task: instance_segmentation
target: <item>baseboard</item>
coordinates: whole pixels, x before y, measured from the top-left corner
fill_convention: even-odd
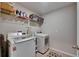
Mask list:
[[[62,51],[54,48],[50,48],[50,49],[60,53],[64,55],[66,55],[70,57],[77,57],[75,55]]]

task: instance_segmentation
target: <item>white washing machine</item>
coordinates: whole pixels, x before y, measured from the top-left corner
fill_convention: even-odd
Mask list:
[[[16,34],[15,36],[16,33],[11,33],[7,35],[9,36],[7,37],[9,41],[9,56],[12,57],[35,57],[35,38],[36,37],[32,36],[28,38],[20,38],[22,37],[18,38]]]
[[[49,35],[48,34],[38,33],[36,35],[37,40],[36,38],[37,42],[36,40],[37,44],[36,42],[37,48],[37,52],[43,55],[49,50]]]

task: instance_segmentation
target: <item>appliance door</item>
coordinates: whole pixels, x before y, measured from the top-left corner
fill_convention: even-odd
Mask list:
[[[35,40],[33,39],[31,40],[25,41],[16,43],[15,46],[16,46],[16,50],[14,51],[13,55],[10,56],[17,57],[34,57],[35,55]]]
[[[4,35],[2,34],[0,34],[0,56],[3,57],[7,57],[6,50],[6,43],[4,39]]]
[[[1,56],[1,47],[0,49],[0,58]]]

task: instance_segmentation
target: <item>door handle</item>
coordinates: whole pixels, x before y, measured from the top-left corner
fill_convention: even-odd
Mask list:
[[[78,50],[79,50],[79,47],[76,45],[75,45],[71,48]]]

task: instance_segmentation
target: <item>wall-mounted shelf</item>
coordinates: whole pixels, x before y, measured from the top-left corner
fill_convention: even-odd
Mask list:
[[[8,21],[15,24],[15,22],[18,23],[19,22],[23,24],[28,24],[28,26],[40,26],[39,23],[29,18],[25,19],[18,17],[15,15],[9,15],[4,13],[0,13],[0,17],[1,19],[0,20],[3,21]]]
[[[1,20],[0,18],[0,20],[4,21],[8,20],[6,21],[13,21],[17,22],[18,21],[26,23],[28,23],[28,20],[30,19],[24,19],[20,18],[15,15],[10,15],[2,13],[0,13]]]
[[[11,21],[12,24],[14,22],[14,23],[17,23],[17,22],[22,22],[22,23],[25,23],[28,24],[28,26],[41,26],[42,22],[39,20],[41,17],[37,16],[37,15],[33,14],[32,15],[29,15],[30,17],[27,17],[27,13],[23,11],[19,10],[16,9],[12,4],[9,3],[0,3],[2,5],[0,6],[0,21]],[[33,17],[39,18],[38,21],[33,21],[34,19],[30,18],[31,17],[33,16]],[[15,15],[15,14],[17,14]],[[21,16],[23,16],[21,17]],[[17,16],[16,16],[17,15]]]

